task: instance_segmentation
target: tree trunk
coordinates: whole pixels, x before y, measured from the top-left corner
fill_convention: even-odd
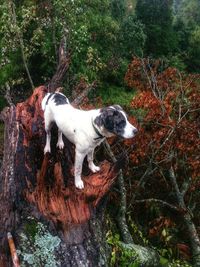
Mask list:
[[[103,225],[105,205],[105,197],[114,182],[120,168],[119,162],[111,165],[108,161],[101,162],[101,172],[93,174],[85,167],[85,171],[88,175],[83,177],[85,186],[84,190],[79,190],[75,188],[73,175],[74,147],[67,139],[64,139],[65,147],[63,151],[56,151],[56,138],[52,142],[52,154],[44,156],[43,151],[45,143],[45,136],[43,116],[43,112],[41,109],[41,101],[48,90],[43,86],[35,89],[33,94],[29,99],[24,102],[11,107],[4,110],[2,117],[5,123],[5,137],[4,156],[1,176],[0,193],[1,210],[0,225],[1,240],[0,243],[0,266],[11,266],[11,262],[6,237],[7,232],[11,232],[15,238],[18,238],[17,234],[22,225],[27,214],[40,220],[48,224],[48,229],[52,232],[60,237],[62,241],[60,245],[59,252],[62,267],[67,266],[107,266],[108,257],[106,255],[105,235]]]
[[[192,255],[193,265],[195,267],[199,267],[200,265],[200,241],[197,230],[194,223],[193,222],[191,214],[188,209],[185,203],[184,197],[186,192],[181,192],[179,188],[174,170],[172,166],[171,167],[169,171],[169,177],[173,186],[177,200],[179,208],[182,212],[181,211],[180,215],[183,220],[190,244],[191,251]]]

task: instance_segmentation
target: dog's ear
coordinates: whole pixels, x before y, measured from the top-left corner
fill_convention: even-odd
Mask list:
[[[103,124],[103,118],[101,113],[100,115],[95,118],[94,123],[99,127],[103,126],[104,122]]]

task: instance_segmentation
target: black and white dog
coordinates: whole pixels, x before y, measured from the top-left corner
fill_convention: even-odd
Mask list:
[[[69,100],[61,93],[47,93],[42,102],[42,108],[44,113],[46,136],[46,144],[44,149],[44,153],[51,152],[50,144],[51,136],[50,130],[53,122],[55,122],[58,128],[58,138],[57,147],[62,150],[64,146],[62,135],[63,134],[76,146],[75,159],[75,169],[74,173],[75,179],[75,186],[80,189],[85,188],[81,177],[83,160],[87,156],[88,163],[89,167],[92,172],[97,172],[101,169],[93,163],[94,150],[106,137],[110,137],[114,135],[120,136],[124,138],[132,138],[136,134],[137,130],[134,126],[129,123],[125,113],[119,105],[115,105],[100,109],[95,109],[88,111],[79,110],[70,105]]]

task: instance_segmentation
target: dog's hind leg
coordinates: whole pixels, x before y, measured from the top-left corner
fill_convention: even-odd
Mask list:
[[[82,170],[83,161],[86,155],[86,154],[81,152],[76,149],[75,160],[75,168],[74,172],[75,180],[75,186],[80,189],[83,189],[84,188],[84,184],[81,178]]]
[[[64,148],[64,144],[62,136],[62,131],[61,133],[60,129],[58,129],[58,137],[57,146],[59,149],[63,149]]]
[[[50,154],[51,150],[50,144],[51,140],[51,135],[52,121],[48,120],[48,116],[45,116],[45,123],[46,139],[46,144],[44,149],[44,153],[45,155],[48,151]]]
[[[88,154],[87,155],[88,165],[91,171],[94,173],[98,172],[100,169],[100,167],[96,166],[93,161],[94,157],[94,150],[90,150]]]
[[[51,132],[49,128],[47,131],[46,129],[46,144],[44,149],[44,153],[45,155],[48,151],[50,154],[51,150],[50,146],[51,136]]]

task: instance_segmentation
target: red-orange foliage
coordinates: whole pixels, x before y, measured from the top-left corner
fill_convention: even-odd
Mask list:
[[[200,172],[200,160],[199,156],[200,138],[199,139],[200,129],[200,75],[187,75],[181,74],[176,68],[164,68],[161,61],[151,61],[147,59],[142,59],[134,58],[129,67],[125,77],[127,85],[137,90],[137,94],[133,99],[131,105],[133,109],[139,109],[143,117],[142,124],[138,135],[135,141],[137,149],[131,154],[131,158],[134,164],[143,164],[151,158],[154,163],[167,166],[173,164],[176,171],[193,178],[198,177]]]
[[[146,226],[150,220],[153,224],[148,226],[151,240],[157,235],[162,242],[161,228],[166,226],[154,224],[162,214],[161,210],[152,216],[151,210],[156,206],[152,204],[154,200],[158,200],[159,205],[166,208],[169,203],[177,207],[179,216],[183,216],[191,203],[195,207],[200,205],[200,196],[199,192],[200,184],[199,180],[200,176],[200,75],[192,75],[180,73],[177,69],[165,66],[161,61],[145,59],[134,58],[129,66],[125,77],[125,81],[128,86],[136,90],[136,94],[132,100],[131,106],[138,116],[139,124],[139,131],[135,139],[126,141],[129,146],[133,141],[134,149],[130,154],[130,158],[131,162],[128,175],[132,174],[131,185],[127,195],[129,206],[134,205],[134,217],[137,212],[137,206],[140,214],[144,211],[146,215],[142,217]],[[166,247],[177,248],[180,254],[184,258],[190,257],[189,251],[185,237],[177,241],[177,235],[171,244],[166,243]],[[198,226],[199,224],[199,210],[196,208],[193,211],[193,219]],[[181,204],[178,191],[183,197],[184,206]],[[145,206],[133,204],[136,198],[138,203],[145,203]],[[165,209],[168,213],[164,215],[168,219],[169,212]],[[173,170],[173,179],[170,171]],[[174,221],[175,217],[169,220]],[[183,222],[182,217],[180,224]]]

